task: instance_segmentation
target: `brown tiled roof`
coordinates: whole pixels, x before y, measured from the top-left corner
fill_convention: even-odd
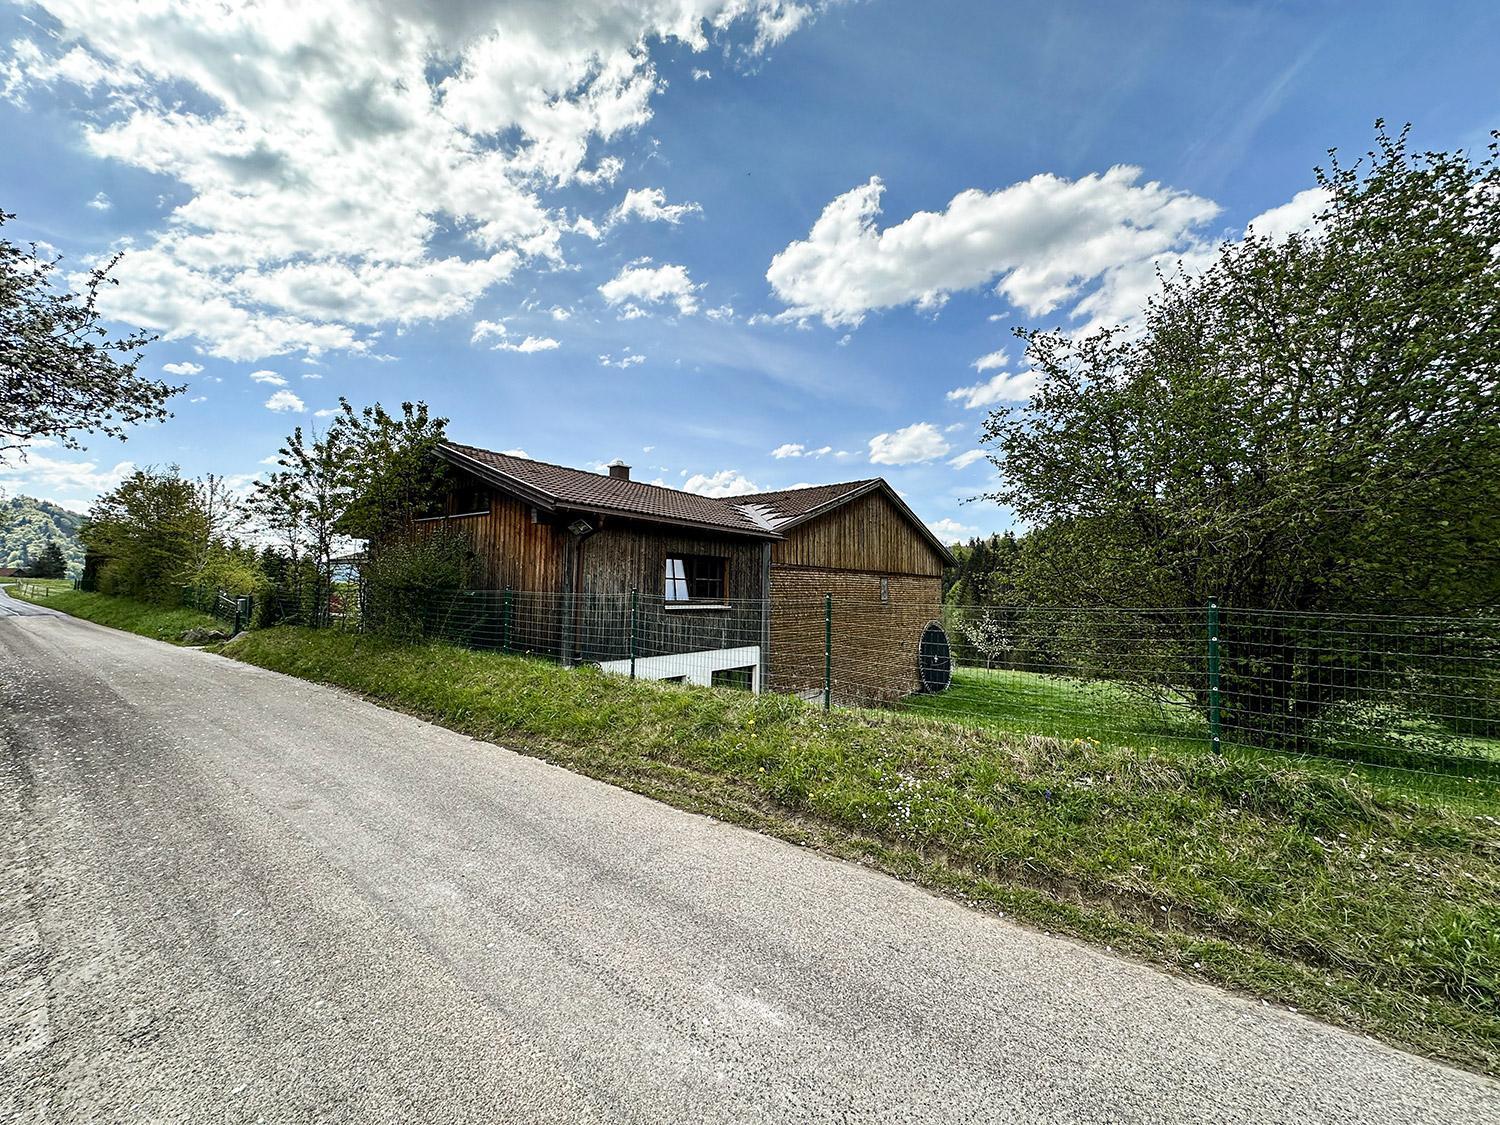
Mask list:
[[[878,488],[951,566],[954,561],[950,551],[910,509],[882,477],[722,498],[715,498],[668,487],[633,481],[449,442],[440,447],[439,455],[544,509],[565,508],[773,539],[781,538],[781,532]]]
[[[742,510],[746,510],[762,523],[774,530],[801,522],[824,509],[833,507],[881,484],[879,477],[858,481],[818,485],[737,496],[726,501]]]
[[[450,442],[440,447],[440,455],[545,508],[561,507],[599,513],[615,513],[645,520],[711,529],[766,538],[777,538],[775,532],[726,501],[689,492],[523,458]]]

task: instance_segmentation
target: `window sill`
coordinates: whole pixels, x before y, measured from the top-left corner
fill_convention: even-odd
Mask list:
[[[712,611],[725,612],[731,610],[732,606],[726,603],[694,602],[674,602],[668,601],[663,603],[663,608],[669,612],[695,612]]]

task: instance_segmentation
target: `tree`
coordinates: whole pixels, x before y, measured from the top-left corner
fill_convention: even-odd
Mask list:
[[[183,478],[175,465],[164,469],[149,467],[135,470],[114,489],[100,496],[91,508],[80,534],[89,555],[99,559],[98,588],[103,592],[158,602],[174,601],[181,585],[189,580],[194,550],[203,534],[204,519],[197,503],[194,482]]]
[[[376,540],[408,530],[411,521],[428,509],[447,479],[446,465],[432,454],[445,437],[447,418],[432,418],[425,403],[402,402],[400,418],[390,415],[378,402],[357,412],[344,397],[332,429],[337,431],[345,453],[350,499],[339,521],[339,532],[358,539]]]
[[[339,415],[323,434],[296,429],[278,453],[278,470],[256,485],[251,507],[264,526],[276,539],[288,574],[300,579],[312,572],[323,586],[330,582],[334,552],[348,540],[373,540],[396,536],[427,507],[444,480],[444,467],[431,453],[443,439],[447,419],[431,417],[425,403],[403,403],[400,417],[393,416],[378,403],[358,411],[341,397]]]
[[[31,578],[61,578],[65,576],[67,565],[61,546],[54,540],[49,538],[45,543],[39,557],[30,565],[28,573]]]
[[[1500,489],[1500,205],[1496,143],[1477,161],[1463,152],[1415,154],[1377,123],[1377,144],[1366,160],[1315,173],[1328,201],[1313,230],[1283,238],[1254,235],[1224,246],[1208,270],[1164,278],[1138,332],[1112,327],[1086,335],[1020,330],[1040,384],[1028,405],[992,413],[983,435],[998,451],[1003,476],[995,498],[1033,526],[1017,581],[1029,600],[1056,605],[1200,605],[1213,597],[1232,610],[1453,613],[1500,604]],[[1240,706],[1287,715],[1286,690],[1315,711],[1336,693],[1306,683],[1269,653],[1294,647],[1267,632],[1264,651],[1238,671],[1264,681]]]
[[[35,245],[27,249],[0,238],[0,451],[20,449],[39,439],[53,439],[70,448],[82,448],[78,435],[96,432],[122,438],[128,425],[171,417],[164,403],[185,389],[139,375],[140,350],[155,337],[139,332],[114,337],[101,323],[97,300],[102,287],[118,283],[110,274],[120,256],[88,271],[80,292],[60,291],[52,282],[61,258],[38,255]],[[15,216],[0,211],[0,225]]]

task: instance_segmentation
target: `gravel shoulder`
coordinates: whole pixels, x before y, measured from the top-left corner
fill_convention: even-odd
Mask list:
[[[1500,1085],[1285,1012],[974,912],[893,879],[641,797],[299,680],[55,615],[0,619],[0,839],[4,1072],[0,1117],[22,1121],[153,1119],[432,1121],[1473,1121],[1500,1119]]]

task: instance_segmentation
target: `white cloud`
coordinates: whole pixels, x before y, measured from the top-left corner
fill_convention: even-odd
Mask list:
[[[532,459],[530,455],[524,449],[516,448],[500,451],[506,455],[526,459]]]
[[[539,337],[527,335],[519,343],[505,341],[495,345],[495,349],[525,354],[557,349],[560,345],[559,341],[550,337]]]
[[[681,315],[691,315],[698,310],[696,291],[703,286],[693,284],[685,267],[677,264],[650,265],[650,258],[624,266],[615,277],[599,287],[599,291],[611,307],[623,305],[622,314],[626,320],[644,314],[635,301],[653,305],[665,302],[673,304]]]
[[[1007,353],[1003,349],[991,352],[978,358],[972,365],[976,371],[982,373],[987,370],[992,370],[1006,366],[1009,361]]]
[[[113,204],[108,195],[101,191],[97,193],[86,205],[88,208],[100,211],[107,211],[111,209]]]
[[[714,497],[728,497],[744,495],[762,491],[756,484],[745,477],[738,470],[726,469],[712,474],[693,474],[681,486],[687,491]]]
[[[696,82],[713,78],[710,70],[699,68],[693,68],[691,72],[691,77]]]
[[[661,87],[655,55],[714,50],[732,60],[765,51],[807,20],[812,8],[785,0],[583,0],[567,5],[479,0],[473,4],[366,4],[356,0],[226,5],[214,0],[94,5],[71,0],[37,0],[47,18],[0,52],[0,96],[21,101],[32,87],[47,87],[65,112],[71,103],[84,147],[99,158],[174,181],[173,208],[128,254],[104,299],[105,313],[178,339],[196,337],[211,356],[247,361],[290,352],[370,351],[372,327],[459,315],[520,269],[557,267],[568,230],[599,233],[603,200],[592,218],[551,197],[555,188],[612,183],[626,165],[620,153],[650,146],[640,135]]]
[[[474,324],[470,339],[471,345],[492,338],[496,340],[491,349],[523,354],[530,354],[538,352],[557,349],[561,345],[555,338],[527,335],[519,343],[510,338],[508,328],[504,323],[486,320],[480,320]]]
[[[636,353],[622,355],[619,359],[615,359],[609,354],[601,354],[598,359],[601,366],[624,369],[644,363],[646,359],[645,355]]]
[[[902,465],[923,462],[943,456],[951,450],[950,444],[931,423],[919,422],[890,433],[881,433],[869,440],[870,462],[877,464]]]
[[[982,450],[968,450],[950,459],[947,463],[955,469],[961,470],[985,458],[987,454]]]
[[[1000,372],[988,380],[972,385],[955,388],[947,393],[947,400],[961,402],[965,408],[975,409],[1001,402],[1022,402],[1027,400],[1037,387],[1037,376],[1034,370],[1029,369],[1019,372]]]
[[[271,395],[264,405],[269,410],[277,412],[303,412],[306,408],[302,399],[293,392],[288,390],[278,390]]]
[[[184,376],[191,376],[201,373],[204,369],[202,365],[187,361],[168,363],[163,365],[162,370],[170,374]]]
[[[27,495],[53,502],[77,511],[85,510],[94,497],[119,485],[136,468],[132,461],[121,461],[109,468],[102,468],[97,461],[68,461],[37,453],[43,443],[34,443],[24,460],[14,453],[0,457],[0,483],[8,492]]]
[[[258,370],[250,373],[249,377],[253,382],[280,387],[287,385],[287,380],[274,371],[270,370]]]
[[[822,447],[810,449],[799,443],[785,443],[771,451],[770,456],[777,459],[794,458],[809,458],[818,459],[833,452],[832,447],[826,445]]]
[[[630,189],[619,205],[611,212],[610,219],[613,224],[635,218],[648,222],[660,221],[675,225],[680,223],[685,216],[703,213],[701,206],[695,202],[680,204],[668,204],[661,188]]]
[[[338,408],[322,408],[313,412],[314,418],[326,418],[336,416],[339,412]]]
[[[957,542],[977,534],[978,528],[963,524],[951,518],[946,517],[935,521],[928,521],[928,527],[943,541],[949,543]]]
[[[1042,315],[1077,297],[1088,283],[1121,268],[1190,243],[1194,232],[1220,211],[1212,201],[1154,183],[1138,184],[1141,169],[1118,165],[1107,172],[1070,180],[1045,173],[991,193],[970,189],[954,197],[943,212],[920,212],[882,231],[877,227],[883,185],[877,177],[830,202],[806,239],[792,243],[774,257],[766,276],[778,298],[788,306],[783,318],[819,317],[830,326],[855,326],[871,311],[911,304],[922,310],[939,309],[951,293],[995,282],[995,291],[1031,315]]]
[[[1252,219],[1247,225],[1247,232],[1277,240],[1285,239],[1292,234],[1314,230],[1318,225],[1316,217],[1331,204],[1331,197],[1328,191],[1319,185],[1299,192],[1288,202],[1264,212]]]
[[[303,372],[300,377],[304,380],[314,380],[314,381],[323,379],[323,375],[319,373],[310,371],[308,372]]]

